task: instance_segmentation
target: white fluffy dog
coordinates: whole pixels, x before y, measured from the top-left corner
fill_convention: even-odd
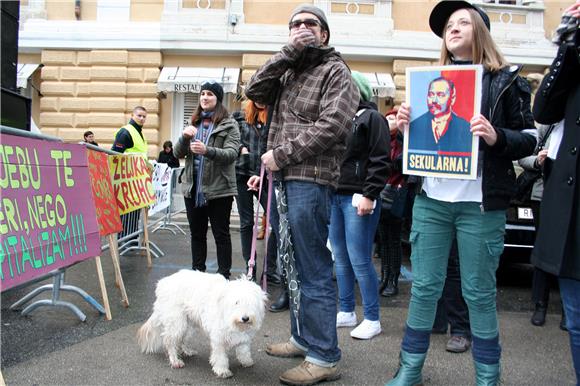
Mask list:
[[[236,357],[243,367],[249,367],[253,365],[250,349],[251,340],[261,327],[265,311],[266,295],[259,286],[243,277],[237,280],[229,281],[219,274],[210,274],[197,271],[182,270],[160,280],[157,285],[153,313],[138,331],[137,339],[143,353],[161,352],[165,348],[172,368],[180,368],[185,365],[179,355],[195,355],[196,338],[195,327],[199,328],[209,337],[211,346],[210,364],[214,373],[219,377],[226,378],[232,376],[229,366],[228,350],[235,347]]]

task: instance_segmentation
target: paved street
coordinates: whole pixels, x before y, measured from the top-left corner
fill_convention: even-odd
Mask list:
[[[145,257],[137,253],[127,254],[121,258],[122,271],[131,305],[128,309],[121,306],[119,292],[115,287],[111,260],[107,252],[102,256],[113,319],[108,322],[77,295],[64,293],[61,297],[76,304],[87,316],[86,322],[80,322],[70,311],[63,309],[38,309],[26,318],[8,309],[11,304],[40,284],[2,294],[2,373],[7,385],[257,385],[278,384],[278,376],[282,371],[299,363],[298,359],[281,359],[269,357],[263,350],[266,343],[287,339],[289,328],[288,312],[268,314],[252,348],[256,364],[251,369],[244,369],[232,358],[233,378],[226,380],[215,379],[208,362],[209,350],[207,339],[201,339],[198,356],[185,359],[185,368],[172,371],[164,355],[145,355],[140,353],[135,340],[135,332],[151,311],[156,281],[190,264],[189,237],[161,230],[151,235],[152,239],[166,255],[153,261],[153,268],[147,270]],[[510,266],[501,270],[499,276],[498,304],[501,328],[503,378],[505,385],[574,385],[567,334],[558,329],[560,308],[557,293],[553,293],[546,326],[540,329],[529,324],[530,311],[529,290],[531,271],[528,266]],[[353,385],[382,385],[395,373],[407,310],[410,283],[401,283],[401,294],[392,300],[381,298],[381,318],[383,333],[370,341],[356,341],[350,338],[348,329],[339,330],[339,341],[344,354],[340,364],[343,376],[336,384]],[[426,385],[473,385],[473,370],[470,354],[451,354],[443,350],[447,337],[434,334],[424,371]],[[86,261],[67,270],[66,283],[81,287],[100,301],[94,261]],[[234,252],[234,273],[243,271],[238,231],[232,231]],[[216,271],[215,248],[210,234],[208,271]],[[278,287],[269,287],[270,299],[275,299]],[[49,292],[40,297],[49,298]],[[359,305],[356,312],[361,316]]]

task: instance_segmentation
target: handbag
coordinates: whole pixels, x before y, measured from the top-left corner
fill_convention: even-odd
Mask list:
[[[542,176],[542,170],[530,170],[526,169],[521,172],[516,179],[516,192],[514,197],[516,201],[523,202],[529,201],[533,188],[534,184],[538,178]],[[536,156],[542,148],[543,149],[547,141],[555,126],[553,123],[547,130],[543,137],[539,141],[533,153]]]

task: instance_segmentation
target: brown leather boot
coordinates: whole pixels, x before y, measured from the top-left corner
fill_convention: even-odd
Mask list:
[[[268,344],[265,350],[267,354],[272,356],[285,358],[300,357],[305,357],[305,352],[300,349],[294,345],[291,341],[286,341],[288,342],[273,344]]]
[[[280,377],[281,382],[288,385],[312,385],[324,381],[333,381],[339,379],[341,375],[338,371],[337,366],[329,367],[325,367],[319,366],[307,361],[303,361],[300,365],[284,372]]]

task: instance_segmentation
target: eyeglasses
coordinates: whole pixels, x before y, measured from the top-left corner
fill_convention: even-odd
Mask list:
[[[291,21],[289,24],[289,29],[298,29],[303,24],[308,28],[313,28],[317,26],[321,26],[321,24],[318,20],[314,19],[306,19],[302,20],[298,19],[298,20]]]

